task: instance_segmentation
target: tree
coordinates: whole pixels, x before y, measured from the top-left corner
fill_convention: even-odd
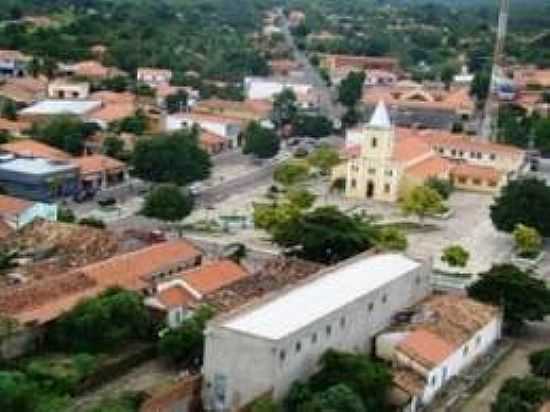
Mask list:
[[[361,98],[362,96],[363,86],[365,79],[365,72],[350,72],[346,78],[342,80],[338,88],[338,100],[345,106],[349,109],[354,108]]]
[[[254,210],[253,215],[255,227],[257,228],[266,230],[271,233],[276,228],[299,216],[302,210],[299,206],[290,202],[284,202],[280,204],[274,203],[270,204],[258,203],[254,205]]]
[[[496,401],[491,406],[491,412],[531,412],[537,410],[545,399],[548,399],[550,394],[542,379],[534,377],[527,377],[521,378],[517,377],[513,377],[506,380],[499,391]]]
[[[425,183],[426,186],[438,192],[442,199],[448,200],[450,196],[454,191],[454,185],[449,180],[443,179],[436,177],[430,177]]]
[[[367,355],[361,354],[354,354],[344,353],[330,350],[323,355],[320,361],[321,370],[311,378],[310,383],[313,392],[320,392],[325,391],[337,385],[344,385],[360,397],[366,411],[373,412],[386,410],[386,399],[387,393],[392,384],[392,377],[390,369],[382,363],[371,360]]]
[[[123,75],[112,77],[102,80],[100,84],[100,88],[113,91],[119,93],[121,93],[127,90],[129,86],[129,81],[128,77]]]
[[[148,339],[152,333],[152,321],[149,313],[143,303],[143,297],[138,293],[117,288],[112,288],[94,298],[84,300],[68,313],[62,315],[48,331],[46,340],[50,346],[59,349],[80,352],[98,352],[111,350],[135,340]]]
[[[159,354],[175,362],[189,362],[194,359],[198,358],[202,359],[204,343],[204,330],[208,321],[215,315],[214,309],[207,305],[201,305],[191,317],[184,320],[180,327],[170,330],[162,336],[158,343]]]
[[[519,332],[525,321],[542,321],[550,312],[550,291],[544,281],[536,278],[529,273],[522,272],[518,267],[507,264],[494,266],[491,270],[481,275],[479,280],[468,288],[468,295],[477,300],[499,306],[503,306],[504,312],[504,319],[511,332]]]
[[[146,197],[144,206],[142,212],[145,216],[167,221],[177,221],[181,220],[190,214],[193,208],[194,200],[190,194],[185,194],[176,186],[172,184],[162,184],[153,189]]]
[[[300,209],[304,210],[312,207],[316,199],[315,195],[306,189],[298,189],[294,188],[287,191],[286,196],[291,205],[295,206]]]
[[[206,179],[210,174],[211,162],[208,154],[198,146],[197,141],[198,137],[196,131],[182,131],[169,135],[162,135],[149,138],[140,138],[135,145],[132,160],[135,175],[145,180],[158,183],[173,183],[179,185],[186,185],[198,180]]]
[[[117,137],[112,135],[105,138],[103,142],[103,146],[102,148],[104,153],[108,156],[115,158],[120,158],[122,153],[124,149],[125,144],[123,140]]]
[[[309,406],[308,411],[315,412],[325,412],[329,411],[334,412],[366,412],[361,399],[357,394],[344,384],[337,384],[322,392],[315,394],[312,399]]]
[[[550,236],[550,215],[547,210],[550,210],[550,189],[543,180],[532,178],[525,178],[511,181],[503,188],[500,195],[491,206],[490,215],[493,223],[498,230],[511,233],[519,223],[535,229],[544,237]]]
[[[165,99],[166,110],[170,113],[174,113],[183,111],[187,107],[188,99],[188,93],[184,90],[179,90],[174,94],[168,95]]]
[[[445,207],[443,203],[443,200],[439,193],[431,188],[426,186],[417,186],[405,196],[401,205],[402,211],[407,215],[413,214],[417,216],[421,222],[427,215],[439,213],[443,211]]]
[[[78,119],[70,116],[60,115],[52,118],[44,123],[33,125],[30,131],[30,135],[35,139],[60,149],[76,156],[81,155],[83,151],[86,140],[94,134],[99,128],[96,124],[85,123]]]
[[[360,114],[355,107],[351,107],[347,109],[342,118],[342,122],[343,126],[347,127],[351,127],[355,125],[359,122],[360,118]]]
[[[321,115],[310,115],[300,114],[295,117],[293,124],[293,130],[295,135],[300,136],[307,136],[315,138],[325,137],[332,133],[332,123],[330,119]]]
[[[110,125],[111,129],[112,129],[119,133],[131,133],[139,136],[144,134],[147,129],[148,125],[148,121],[147,117],[143,111],[140,109],[133,115],[125,118]]]
[[[447,89],[449,89],[454,78],[458,71],[454,65],[449,65],[449,64],[442,67],[441,72],[441,80],[445,85]]]
[[[343,260],[365,251],[372,246],[375,230],[369,222],[359,216],[350,217],[333,207],[322,207],[306,213],[298,213],[290,214],[289,218],[273,225],[270,230],[274,242],[283,247],[288,249],[289,253],[311,261],[330,264]]]
[[[548,381],[550,378],[550,349],[545,349],[543,350],[534,352],[529,355],[529,363],[531,368],[531,372],[536,376],[540,377]]]
[[[243,149],[243,154],[252,154],[262,159],[272,158],[279,152],[280,144],[279,138],[274,131],[263,127],[258,122],[251,122],[244,133],[244,139],[245,143]]]
[[[520,256],[526,258],[534,258],[538,256],[542,248],[543,244],[542,238],[536,229],[526,226],[522,224],[518,224],[514,230],[513,234],[516,245]]]
[[[16,121],[17,119],[17,107],[15,103],[11,100],[4,100],[3,105],[2,103],[1,117],[11,121]]]
[[[67,223],[73,223],[76,221],[76,217],[74,213],[71,209],[67,208],[60,207],[58,210],[57,216],[57,220],[60,222]]]
[[[377,231],[376,235],[375,240],[376,245],[382,249],[387,250],[403,251],[407,249],[408,245],[407,238],[404,233],[395,227],[383,227]]]
[[[490,78],[490,74],[485,70],[476,73],[472,82],[470,92],[471,95],[477,98],[478,101],[483,102],[487,97],[489,92]]]
[[[283,163],[276,168],[274,172],[274,180],[279,183],[287,187],[293,186],[298,183],[304,182],[309,176],[309,166],[306,162],[300,161],[288,161]]]
[[[324,146],[317,149],[310,154],[307,159],[310,165],[319,169],[323,175],[328,175],[334,167],[340,163],[341,161],[340,155],[337,150],[331,148],[326,146]]]
[[[468,261],[470,256],[469,252],[460,245],[452,245],[445,248],[442,255],[441,260],[447,264],[452,267],[466,267]]]
[[[296,96],[293,90],[286,87],[282,92],[275,96],[273,104],[272,115],[271,117],[273,122],[277,127],[281,127],[285,125],[293,122],[297,114]]]
[[[252,412],[278,412],[281,410],[278,404],[272,400],[270,399],[260,399],[253,404],[250,410]]]

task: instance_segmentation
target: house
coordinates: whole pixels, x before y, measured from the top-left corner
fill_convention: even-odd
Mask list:
[[[214,98],[199,101],[193,108],[192,113],[216,114],[249,122],[250,121],[255,121],[260,122],[269,119],[271,112],[273,108],[273,104],[268,100],[252,100],[236,101],[224,100],[216,98]]]
[[[434,177],[449,180],[459,189],[490,192],[495,193],[509,180],[519,175],[525,166],[525,153],[520,149],[510,146],[472,140],[465,136],[434,130],[421,130],[401,128],[395,128],[384,103],[380,101],[369,123],[347,133],[346,154],[349,160],[333,169],[333,180],[340,179],[345,180],[345,195],[350,198],[371,199],[390,202],[394,202],[413,187],[424,183],[427,179]]]
[[[279,77],[283,77],[295,75],[301,72],[302,67],[300,63],[294,60],[286,59],[275,59],[269,61],[269,65],[272,75]]]
[[[87,60],[72,64],[59,65],[59,72],[66,76],[71,76],[93,80],[97,81],[124,75],[126,74],[117,68],[104,66],[101,62],[94,60]]]
[[[47,80],[40,78],[24,77],[9,78],[2,82],[0,82],[0,96],[4,97],[13,101],[20,105],[28,105],[36,102],[46,97],[47,91]]]
[[[90,83],[86,82],[75,82],[69,81],[62,79],[58,79],[54,81],[49,83],[48,88],[48,98],[53,99],[58,99],[62,100],[66,99],[83,100],[88,98],[90,94]]]
[[[424,300],[413,308],[397,315],[395,319],[408,318],[407,322],[397,321],[376,338],[376,355],[380,358],[392,363],[394,371],[394,385],[398,391],[405,392],[406,405],[394,405],[404,410],[414,412],[427,405],[434,399],[435,395],[445,387],[448,381],[460,373],[482,356],[492,350],[496,342],[500,339],[502,322],[500,311],[495,307],[475,301],[464,296],[454,295],[433,295]]]
[[[168,96],[178,94],[183,92],[187,94],[187,104],[180,108],[180,111],[184,111],[195,106],[195,104],[199,101],[200,97],[200,92],[192,87],[184,86],[172,86],[168,84],[161,84],[156,87],[156,102],[158,106],[162,108],[166,108],[166,99]]]
[[[66,100],[43,100],[21,110],[19,114],[23,120],[30,121],[40,121],[55,116],[64,115],[77,117],[84,120],[88,115],[100,108],[103,104],[99,101],[93,100]]]
[[[333,83],[338,83],[347,76],[351,72],[360,72],[374,70],[379,70],[397,74],[399,71],[399,64],[398,59],[391,57],[354,56],[350,55],[322,55],[320,62],[320,67],[327,70]]]
[[[468,87],[452,87],[448,90],[440,85],[423,85],[412,82],[398,82],[392,87],[378,86],[365,88],[362,99],[363,103],[370,107],[374,107],[380,101],[384,101],[389,107],[404,111],[411,110],[421,111],[431,114],[436,114],[439,112],[445,112],[450,114],[457,119],[467,120],[472,118],[475,108],[475,104],[470,94]]]
[[[75,159],[75,163],[78,165],[80,174],[80,182],[83,188],[95,190],[103,190],[109,187],[123,183],[129,180],[129,174],[127,165],[123,162],[105,155],[99,154],[94,154],[90,155],[84,156]]]
[[[100,106],[86,115],[86,119],[91,122],[98,124],[103,129],[107,129],[109,125],[113,122],[119,121],[132,116],[136,113],[138,107],[137,102],[137,98],[133,93],[127,92],[122,92],[120,93],[108,91],[99,91],[91,94],[90,99],[101,102]]]
[[[48,204],[37,202],[32,202],[22,199],[5,195],[0,195],[0,220],[5,223],[13,229],[17,230],[29,223],[38,218],[53,221],[57,221],[57,205],[53,204]]]
[[[550,89],[550,69],[524,68],[520,68],[513,71],[513,77],[514,80],[519,86],[522,90],[535,90]]]
[[[0,78],[5,77],[24,77],[26,74],[28,64],[31,58],[16,50],[0,50]]]
[[[209,411],[221,411],[238,410],[269,392],[275,400],[283,399],[293,382],[305,379],[317,371],[319,358],[330,348],[343,351],[360,352],[368,351],[373,337],[389,325],[393,314],[425,298],[429,293],[429,270],[422,264],[400,255],[385,254],[370,256],[360,256],[325,270],[299,284],[266,296],[210,322],[205,333],[206,338],[203,371],[204,378],[203,393],[204,408]]]
[[[223,136],[208,131],[204,129],[200,129],[199,136],[199,144],[202,149],[205,150],[208,154],[213,155],[223,152],[231,147],[230,141]]]
[[[155,68],[138,68],[136,77],[138,82],[144,83],[148,85],[152,88],[155,88],[160,85],[168,84],[172,81],[173,74],[171,70]]]
[[[38,158],[45,158],[51,160],[67,161],[71,159],[70,155],[60,150],[48,145],[32,139],[19,139],[12,142],[3,144],[0,145],[0,151],[12,154],[17,157]]]
[[[296,80],[292,80],[284,78],[280,78],[246,77],[244,80],[244,86],[246,98],[252,100],[273,100],[275,96],[281,93],[285,89],[290,89],[297,95],[310,93],[313,88],[310,84],[304,83]]]
[[[374,70],[365,70],[365,80],[364,85],[368,87],[379,86],[393,86],[397,84],[398,80],[398,76],[394,73],[389,71],[372,69]]]
[[[201,265],[174,275],[170,280],[158,284],[156,293],[144,301],[147,306],[161,313],[170,328],[178,327],[207,296],[245,278],[251,276],[242,266],[228,259],[216,260],[218,261],[207,262]]]
[[[192,113],[177,113],[164,115],[164,131],[171,132],[184,129],[189,129],[196,125],[201,129],[216,135],[221,136],[227,140],[229,148],[237,148],[240,144],[240,135],[244,128],[244,121],[235,118],[216,114]]]

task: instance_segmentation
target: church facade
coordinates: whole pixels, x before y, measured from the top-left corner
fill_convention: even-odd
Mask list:
[[[435,177],[451,181],[458,189],[495,193],[509,180],[518,176],[526,165],[525,154],[522,150],[510,146],[472,140],[468,137],[438,130],[423,130],[398,128],[393,125],[384,103],[380,101],[368,123],[356,129],[349,130],[346,137],[345,161],[333,170],[333,181],[340,179],[345,182],[345,197],[360,199],[370,199],[395,203],[410,188],[422,184],[431,177]]]

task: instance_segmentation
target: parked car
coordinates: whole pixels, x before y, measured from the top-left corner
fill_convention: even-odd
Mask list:
[[[117,202],[115,198],[111,196],[98,200],[97,202],[100,206],[104,207],[111,206],[115,205]]]

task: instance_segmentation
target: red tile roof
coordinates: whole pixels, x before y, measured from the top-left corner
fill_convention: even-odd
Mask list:
[[[484,180],[490,180],[495,182],[499,182],[503,175],[503,172],[499,171],[492,167],[474,165],[465,163],[465,164],[456,165],[452,170],[450,174],[456,177],[465,177]]]
[[[432,151],[431,147],[425,142],[420,139],[413,137],[403,137],[398,135],[397,137],[393,155],[394,160],[401,162],[407,163],[408,162],[430,154]]]
[[[456,349],[449,343],[439,336],[429,331],[421,329],[419,329],[410,333],[398,346],[399,350],[422,364],[431,367],[437,366],[448,358]]]
[[[0,215],[18,215],[22,213],[33,205],[33,203],[29,201],[22,199],[10,196],[4,195],[0,195]]]
[[[182,273],[181,278],[190,286],[202,295],[206,295],[248,277],[249,273],[241,266],[230,260],[227,259],[218,261],[206,263],[196,269]]]
[[[431,177],[435,177],[448,174],[453,168],[453,164],[449,161],[445,159],[435,155],[417,163],[406,169],[406,174],[410,175],[414,177],[422,179],[426,179]]]
[[[98,154],[92,154],[94,155],[84,156],[74,159],[80,168],[81,175],[84,175],[105,172],[110,172],[122,170],[126,168],[126,164],[118,160],[104,155]]]
[[[186,306],[190,304],[195,301],[194,296],[190,293],[183,287],[179,285],[174,285],[163,290],[156,295],[159,302],[168,310],[174,308],[179,307]]]
[[[16,141],[0,145],[0,150],[14,154],[18,156],[33,157],[39,157],[54,160],[70,160],[72,156],[58,149],[32,139],[22,139]]]

